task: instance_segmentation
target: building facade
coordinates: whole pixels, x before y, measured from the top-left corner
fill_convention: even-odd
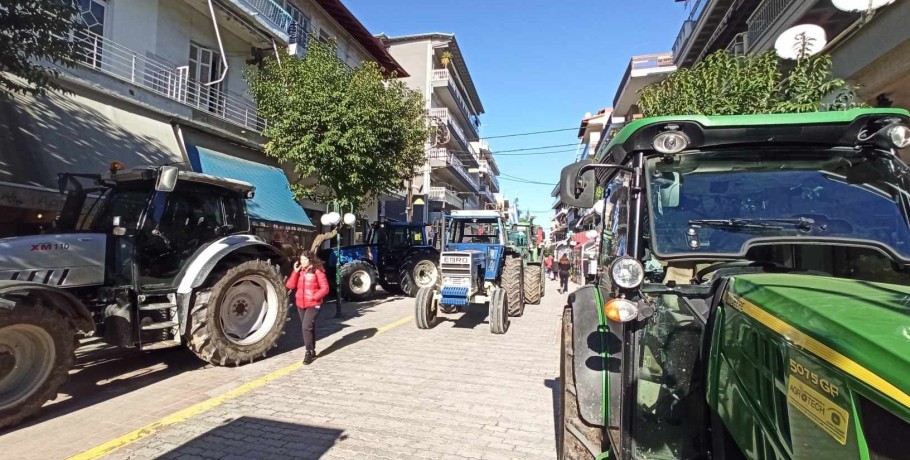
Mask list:
[[[858,97],[869,105],[879,107],[910,107],[910,62],[906,58],[910,50],[910,28],[906,27],[910,20],[910,2],[898,1],[875,10],[867,10],[852,12],[838,9],[831,0],[688,0],[683,2],[690,11],[689,17],[683,24],[673,47],[675,64],[681,67],[689,67],[712,52],[724,49],[734,53],[747,54],[773,50],[777,38],[786,30],[799,24],[812,24],[822,27],[826,34],[826,44],[822,50],[833,57],[833,74],[859,86]]]
[[[0,102],[0,237],[44,231],[52,224],[62,200],[56,189],[56,175],[63,172],[100,173],[116,160],[127,166],[175,164],[193,170],[245,180],[257,186],[256,196],[250,203],[250,213],[258,235],[285,248],[309,244],[325,204],[306,201],[295,203],[288,187],[288,178],[281,166],[263,153],[265,121],[258,116],[243,75],[244,68],[283,48],[297,56],[302,56],[313,39],[335,42],[339,59],[353,67],[367,60],[376,61],[389,72],[404,72],[384,48],[338,0],[78,0],[81,25],[74,30],[78,64],[62,71],[60,82],[70,93],[36,97],[15,95]]]
[[[498,179],[499,169],[492,152],[487,143],[479,139],[480,117],[484,110],[465,61],[454,35],[434,33],[394,37],[380,36],[381,41],[386,45],[389,52],[410,75],[403,79],[409,87],[423,93],[433,133],[426,149],[426,161],[421,174],[412,181],[412,198],[413,219],[428,222],[440,214],[455,209],[481,209],[496,208],[500,191]],[[386,203],[387,215],[405,219],[408,202]]]

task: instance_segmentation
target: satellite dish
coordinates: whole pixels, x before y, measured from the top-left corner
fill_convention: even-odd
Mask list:
[[[840,10],[850,12],[872,12],[872,11],[895,2],[895,0],[832,0],[833,5]]]
[[[795,26],[783,32],[777,39],[775,43],[775,49],[777,53],[781,58],[794,60],[811,56],[821,52],[827,43],[826,34],[823,28],[819,26],[810,24],[804,24]]]

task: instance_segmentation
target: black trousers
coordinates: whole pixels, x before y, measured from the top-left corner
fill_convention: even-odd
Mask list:
[[[304,309],[295,307],[301,320],[303,337],[305,348],[308,351],[315,352],[315,344],[316,340],[315,335],[315,324],[316,318],[319,312],[319,308],[308,308]]]
[[[560,287],[563,293],[567,292],[568,288],[569,273],[568,271],[564,271],[560,270],[559,273],[560,283]]]

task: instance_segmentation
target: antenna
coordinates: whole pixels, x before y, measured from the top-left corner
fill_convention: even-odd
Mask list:
[[[825,30],[820,26],[809,24],[803,24],[792,27],[783,32],[777,39],[775,43],[775,49],[777,53],[781,58],[795,60],[800,59],[814,55],[822,51],[827,42]]]

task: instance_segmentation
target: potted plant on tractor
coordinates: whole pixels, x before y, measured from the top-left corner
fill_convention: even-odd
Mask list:
[[[563,316],[558,453],[563,459],[796,459],[907,459],[910,434],[910,170],[896,152],[910,146],[910,112],[894,109],[854,109],[840,112],[728,116],[671,116],[640,119],[625,126],[594,159],[571,164],[561,172],[560,199],[569,206],[592,207],[596,185],[607,189],[598,279],[570,294]]]

